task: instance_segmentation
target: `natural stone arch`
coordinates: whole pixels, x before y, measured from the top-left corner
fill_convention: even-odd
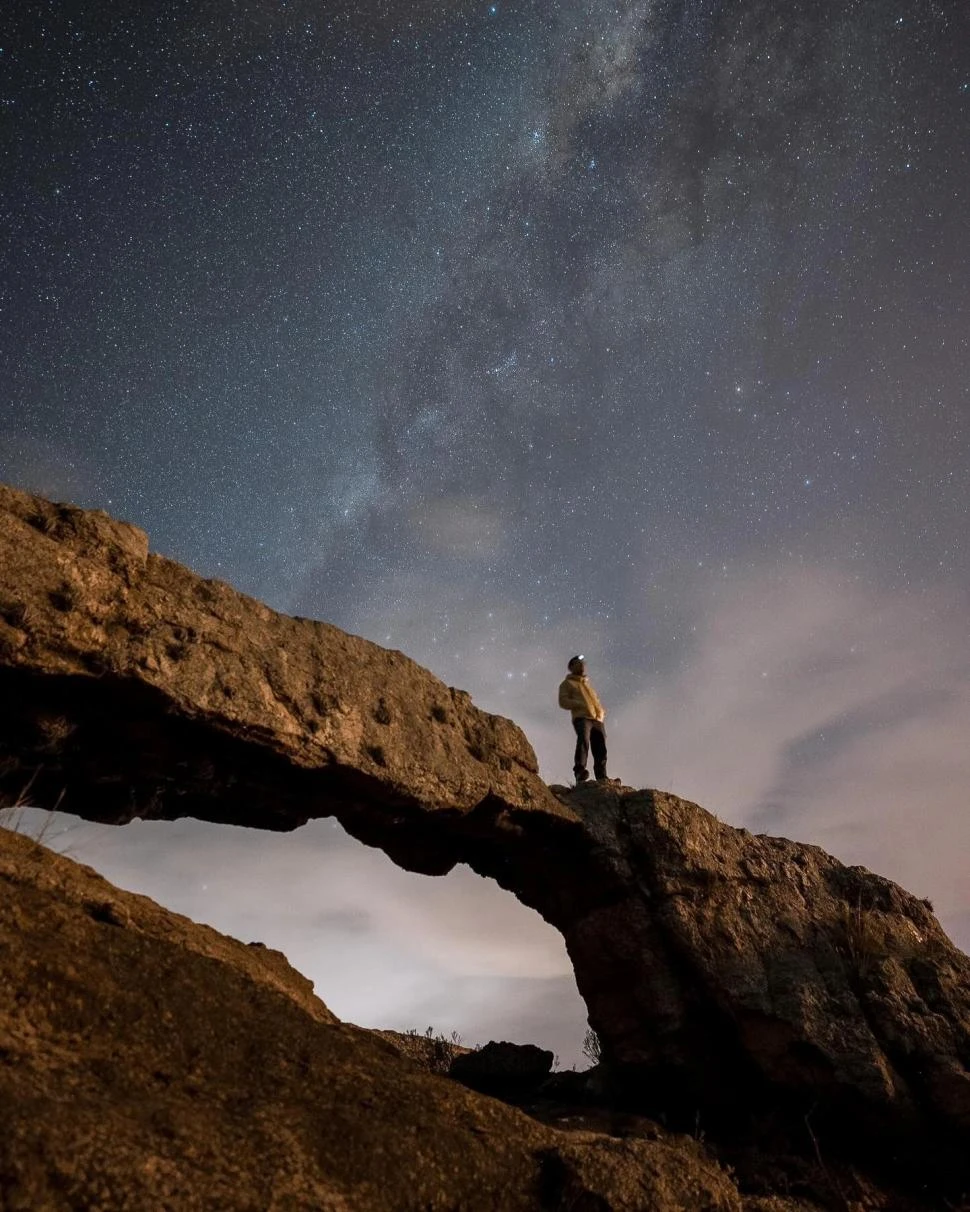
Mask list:
[[[104,516],[0,488],[0,789],[14,794],[29,780],[36,800],[107,822],[184,815],[285,830],[313,817],[335,815],[349,832],[411,870],[439,874],[461,861],[507,888],[561,931],[619,1094],[643,1108],[731,1130],[745,1112],[768,1108],[799,1123],[811,1107],[817,1128],[835,1143],[846,1129],[921,1165],[965,1146],[970,1126],[970,961],[952,947],[925,904],[861,868],[845,868],[816,848],[748,834],[673,796],[615,788],[552,792],[539,778],[533,750],[514,723],[475,709],[470,700],[406,658],[320,622],[290,618],[150,552],[144,533]],[[852,914],[865,911],[866,931],[854,930]]]

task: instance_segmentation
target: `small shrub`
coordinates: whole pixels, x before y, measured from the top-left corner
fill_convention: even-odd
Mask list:
[[[30,614],[29,608],[24,602],[17,600],[1,600],[0,605],[0,616],[12,627],[19,630],[23,630],[29,622]]]
[[[837,923],[842,953],[849,959],[859,977],[864,977],[880,963],[890,958],[905,962],[925,955],[928,941],[912,921],[903,917],[889,917],[863,905],[860,897],[854,907],[844,906]]]
[[[448,1038],[429,1025],[423,1034],[414,1029],[409,1029],[404,1034],[414,1039],[426,1042],[426,1058],[430,1071],[437,1074],[447,1074],[454,1056],[462,1047],[462,1037],[454,1030]]]
[[[69,613],[74,610],[78,602],[78,597],[75,588],[67,582],[63,582],[60,589],[49,591],[48,598],[53,608],[62,613]]]
[[[50,834],[64,795],[62,791],[53,807],[46,810],[36,810],[31,801],[30,791],[39,771],[34,774],[18,795],[12,798],[0,792],[0,828],[14,833],[18,833],[50,849],[54,849],[53,837],[68,831],[62,829],[55,835]],[[57,847],[58,853],[67,853],[63,848]]]
[[[27,520],[30,525],[39,531],[44,534],[50,535],[56,530],[58,519],[56,514],[37,513],[29,517]]]
[[[879,929],[875,916],[871,910],[864,908],[860,899],[854,907],[848,906],[843,908],[840,915],[839,924],[843,949],[860,976],[865,976],[873,965],[885,956],[884,936]]]

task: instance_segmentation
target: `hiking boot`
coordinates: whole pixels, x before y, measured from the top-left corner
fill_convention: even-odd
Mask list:
[[[589,774],[587,770],[578,770],[574,772],[577,785],[586,782],[589,778]]]

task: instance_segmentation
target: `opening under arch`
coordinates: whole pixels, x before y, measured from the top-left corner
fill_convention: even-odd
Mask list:
[[[294,968],[315,983],[315,992],[339,1018],[365,1027],[458,1033],[470,1047],[494,1038],[536,1044],[554,1051],[562,1068],[585,1068],[590,1063],[581,1052],[587,1016],[560,933],[508,892],[461,864],[443,878],[420,875],[398,868],[383,852],[356,841],[333,819],[316,820],[289,834],[195,821],[135,821],[123,826],[97,824],[70,815],[27,808],[17,811],[15,826],[61,853],[91,867],[122,889],[146,895],[165,907],[245,942],[259,941],[284,953]]]

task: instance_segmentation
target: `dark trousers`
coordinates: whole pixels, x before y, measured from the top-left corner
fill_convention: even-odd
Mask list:
[[[574,773],[580,782],[587,774],[587,762],[590,749],[592,749],[594,768],[594,777],[605,778],[607,757],[606,736],[604,723],[588,718],[574,718],[573,723],[577,736],[574,763]]]

